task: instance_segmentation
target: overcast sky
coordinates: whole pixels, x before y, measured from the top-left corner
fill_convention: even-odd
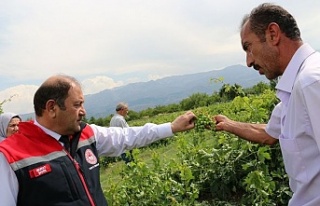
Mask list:
[[[5,112],[15,112],[20,114],[32,112],[32,99],[34,92],[43,81],[48,77],[55,74],[62,73],[73,76],[83,83],[85,94],[93,93],[134,82],[148,81],[174,75],[203,72],[222,68],[236,64],[245,64],[245,54],[241,49],[239,33],[239,25],[244,14],[249,13],[251,9],[264,1],[256,0],[225,0],[221,1],[211,0],[111,0],[0,0],[0,102],[11,97],[11,101],[5,102],[2,107]],[[320,1],[316,0],[303,1],[299,0],[283,0],[274,2],[286,8],[296,19],[301,30],[303,40],[309,43],[316,49],[320,49]]]

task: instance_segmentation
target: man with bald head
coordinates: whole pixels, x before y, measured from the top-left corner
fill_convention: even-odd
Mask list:
[[[100,169],[98,160],[99,156],[118,156],[126,150],[144,146],[161,139],[172,136],[174,133],[193,129],[195,115],[190,111],[176,118],[172,123],[165,123],[159,125],[148,123],[141,127],[109,128],[85,124],[82,120],[86,113],[84,106],[84,98],[81,87],[77,80],[72,77],[63,75],[57,75],[49,78],[39,87],[34,96],[35,121],[20,123],[20,132],[3,141],[0,145],[0,204],[7,206],[21,205],[26,206],[52,206],[57,205],[80,206],[103,206],[107,205],[100,183],[99,174]]]

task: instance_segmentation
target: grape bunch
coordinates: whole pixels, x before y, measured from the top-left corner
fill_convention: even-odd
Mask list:
[[[197,114],[197,117],[195,121],[195,131],[197,132],[201,132],[205,131],[205,129],[209,130],[213,130],[215,129],[214,127],[215,125],[211,118],[207,115],[203,114],[199,114],[198,116]]]

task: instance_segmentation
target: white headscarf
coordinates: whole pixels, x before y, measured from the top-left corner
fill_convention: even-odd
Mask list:
[[[22,119],[18,116],[20,115],[14,114],[16,113],[6,112],[8,113],[4,113],[0,114],[0,142],[6,138],[7,134],[7,128],[10,122],[13,117],[19,117],[17,118]]]

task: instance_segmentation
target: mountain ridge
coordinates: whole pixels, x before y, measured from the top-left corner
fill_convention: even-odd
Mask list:
[[[245,88],[250,87],[261,81],[266,81],[265,77],[258,75],[256,71],[248,68],[242,65],[233,65],[223,69],[191,74],[171,76],[156,80],[151,80],[147,82],[143,82],[133,83],[123,86],[105,90],[98,93],[85,96],[85,106],[87,113],[87,117],[104,117],[113,113],[116,105],[119,102],[128,102],[129,108],[137,112],[152,107],[150,108],[160,105],[165,105],[179,102],[195,93],[204,93],[211,94],[219,90],[223,84],[238,84]],[[210,79],[223,77],[223,83],[215,83]]]
[[[218,92],[223,84],[228,84],[232,85],[236,83],[244,88],[250,87],[262,81],[266,82],[267,81],[265,77],[258,74],[254,69],[241,65],[233,65],[222,69],[205,72],[190,74],[171,76],[156,80],[152,80],[145,82],[140,82],[132,83],[122,86],[104,90],[98,93],[85,95],[85,108],[87,113],[86,118],[94,117],[96,118],[105,117],[115,112],[115,106],[120,102],[124,102],[128,103],[130,109],[138,112],[145,109],[161,105],[166,105],[179,102],[195,93],[205,93],[210,95],[215,92]],[[34,118],[34,113],[29,114],[22,114],[21,116],[23,120]],[[215,83],[211,80],[223,77],[223,82]]]

